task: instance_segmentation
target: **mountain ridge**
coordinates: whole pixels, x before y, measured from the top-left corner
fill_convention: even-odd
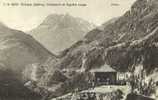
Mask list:
[[[1,54],[0,60],[0,64],[2,68],[6,68],[14,71],[19,73],[19,72],[23,71],[27,64],[38,63],[36,62],[40,63],[44,62],[50,57],[56,59],[56,56],[50,52],[46,49],[31,36],[21,31],[16,30],[8,28],[8,27],[1,25],[1,27],[7,27],[5,28],[0,29],[0,56]]]
[[[65,49],[72,45],[74,43],[81,39],[86,33],[95,27],[96,26],[80,18],[71,16],[72,15],[66,14],[52,14],[48,16],[47,16],[45,20],[36,28],[27,33],[29,33],[37,40],[46,47],[49,51],[54,52],[56,53]]]

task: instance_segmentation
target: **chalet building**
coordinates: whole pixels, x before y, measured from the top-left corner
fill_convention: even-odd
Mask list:
[[[116,84],[117,77],[117,73],[114,69],[109,66],[105,64],[106,65],[101,66],[101,67],[96,69],[92,69],[90,72],[94,74],[94,78],[96,78],[94,80],[96,85],[112,85]]]
[[[130,76],[130,73],[126,72],[127,73],[122,72],[118,72],[108,65],[106,64],[105,64],[99,68],[95,69],[93,69],[89,72],[93,73],[94,77],[94,81],[96,85],[126,85],[126,82]]]

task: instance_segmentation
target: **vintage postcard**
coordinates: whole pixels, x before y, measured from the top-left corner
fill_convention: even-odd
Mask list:
[[[0,0],[0,81],[0,100],[158,100],[158,0]]]

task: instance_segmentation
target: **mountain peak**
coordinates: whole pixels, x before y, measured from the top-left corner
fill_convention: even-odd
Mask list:
[[[86,33],[93,29],[96,26],[80,18],[71,16],[71,15],[67,13],[65,14],[52,14],[47,17],[46,18],[37,28],[32,30],[30,33],[42,44],[49,50],[53,52],[54,53],[56,53],[65,49],[71,46],[71,45],[84,37]]]
[[[47,25],[52,27],[52,25],[54,25],[59,24],[57,25],[61,24],[59,25],[66,25],[64,26],[70,25],[78,22],[75,20],[83,20],[79,18],[76,18],[70,15],[69,13],[64,13],[66,14],[51,14],[48,16],[46,18],[41,25]]]

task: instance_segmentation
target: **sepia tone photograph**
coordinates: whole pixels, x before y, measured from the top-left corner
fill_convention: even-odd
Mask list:
[[[0,81],[0,100],[158,100],[158,0],[0,0]]]

